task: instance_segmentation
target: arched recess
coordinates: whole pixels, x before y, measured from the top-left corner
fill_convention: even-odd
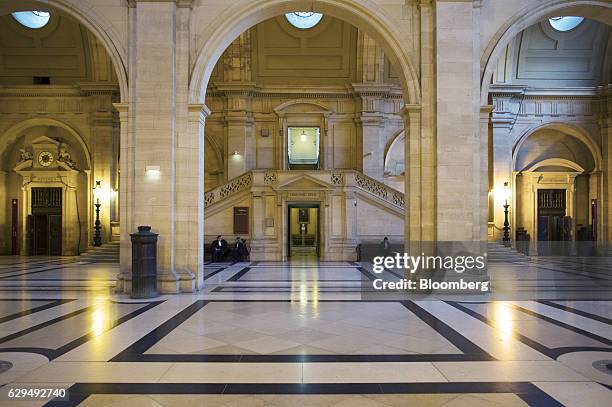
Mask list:
[[[63,122],[55,119],[47,118],[32,118],[18,123],[9,128],[5,133],[0,136],[0,156],[1,158],[7,148],[14,143],[19,136],[27,129],[38,126],[52,126],[61,128],[71,135],[83,150],[87,165],[87,169],[91,169],[92,165],[90,149],[88,144],[74,128]]]
[[[112,24],[99,14],[90,6],[83,1],[59,0],[35,1],[28,0],[24,1],[11,0],[0,3],[0,15],[8,14],[15,11],[34,10],[57,10],[73,18],[93,33],[103,45],[112,61],[119,84],[120,96],[122,102],[127,102],[128,89],[127,70],[127,47],[122,42],[117,33],[111,29]]]
[[[578,126],[578,125],[566,123],[547,123],[542,125],[531,128],[527,130],[517,138],[512,149],[512,168],[514,169],[516,165],[517,154],[524,142],[533,134],[545,129],[556,130],[575,138],[584,144],[589,150],[592,155],[595,165],[594,171],[598,171],[602,169],[602,155],[601,150],[597,144],[592,140],[587,131]]]
[[[294,0],[245,0],[237,2],[211,24],[205,27],[197,36],[201,41],[196,44],[196,57],[191,71],[189,91],[189,101],[193,104],[204,103],[208,82],[214,67],[224,50],[243,32],[260,22],[273,17],[298,10],[310,10],[313,6],[312,1]],[[377,5],[368,0],[320,0],[315,3],[315,11],[335,17],[348,22],[367,33],[379,43],[390,60],[398,68],[406,104],[420,104],[420,90],[417,72],[402,43],[402,37],[393,24]]]
[[[589,232],[602,230],[604,212],[602,202],[603,195],[602,156],[599,147],[591,138],[585,130],[576,125],[563,123],[549,123],[528,129],[516,140],[512,152],[512,210],[510,214],[512,228],[524,228],[534,242],[543,241],[580,240],[579,236],[594,236]],[[541,214],[540,193],[544,198],[555,191],[562,192],[564,199],[561,207],[545,207],[545,213]],[[570,219],[568,236],[548,232],[556,229],[552,225],[567,217]],[[603,236],[595,232],[599,239]],[[555,214],[550,211],[561,211]]]
[[[535,5],[531,3],[509,19],[500,28],[489,42],[481,57],[481,105],[487,105],[490,83],[498,59],[511,40],[523,30],[544,19],[561,15],[572,15],[585,17],[612,26],[612,3],[605,0],[550,0]]]
[[[60,120],[48,118],[32,118],[14,124],[0,136],[0,171],[5,171],[4,176],[0,181],[0,196],[9,198],[19,203],[19,216],[17,221],[18,253],[23,255],[30,254],[27,242],[28,235],[27,220],[33,212],[31,201],[33,188],[55,188],[61,190],[60,234],[50,237],[51,241],[61,242],[59,249],[62,255],[78,255],[86,249],[91,236],[91,229],[87,226],[93,223],[92,215],[91,188],[93,182],[92,154],[88,143],[75,128]],[[40,149],[42,144],[44,149],[51,148],[57,158],[57,166],[46,169],[32,165],[36,160],[36,148]],[[30,153],[30,158],[19,158],[18,146]],[[57,155],[58,150],[68,152],[68,157]],[[4,238],[6,231],[0,228],[0,237]],[[59,254],[49,250],[49,254]]]

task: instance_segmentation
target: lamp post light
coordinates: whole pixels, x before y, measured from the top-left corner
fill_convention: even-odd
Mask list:
[[[93,246],[97,247],[101,246],[102,242],[101,235],[101,224],[99,216],[100,210],[101,205],[98,192],[101,190],[101,181],[96,181],[94,187],[93,186],[94,194],[96,197],[96,202],[94,205],[96,209],[95,210],[96,215],[94,225],[94,231]]]
[[[509,222],[509,207],[508,198],[510,194],[510,190],[509,187],[508,182],[504,182],[504,188],[505,202],[503,206],[504,208],[504,216],[503,233],[503,237],[502,241],[504,246],[510,246],[510,238],[509,229],[510,231]]]

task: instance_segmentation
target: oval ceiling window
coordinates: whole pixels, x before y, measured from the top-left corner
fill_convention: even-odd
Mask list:
[[[290,24],[299,29],[308,29],[313,27],[321,21],[323,14],[319,13],[311,12],[294,12],[285,14],[286,18]]]
[[[33,29],[38,29],[44,27],[48,22],[50,18],[50,13],[45,11],[21,11],[19,12],[13,12],[12,14],[13,18],[19,22],[23,26]]]
[[[559,16],[548,19],[550,24],[555,30],[562,32],[566,32],[574,29],[584,21],[584,17],[576,16]]]

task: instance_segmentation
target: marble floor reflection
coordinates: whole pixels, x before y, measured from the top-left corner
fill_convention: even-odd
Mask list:
[[[374,277],[371,264],[351,262],[272,262],[206,263],[203,290],[197,293],[166,296],[137,301],[113,292],[118,265],[87,262],[71,257],[41,258],[0,256],[0,401],[0,405],[44,405],[51,400],[16,401],[7,395],[10,389],[49,386],[68,390],[68,400],[57,398],[48,405],[203,406],[559,406],[612,406],[612,270],[608,258],[526,258],[520,261],[490,264],[488,271],[493,287],[509,296],[504,301],[489,293],[474,295],[444,295],[437,293],[391,300],[366,294]],[[392,270],[384,271],[387,278],[401,278]]]

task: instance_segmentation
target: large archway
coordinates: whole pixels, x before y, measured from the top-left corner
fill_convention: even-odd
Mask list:
[[[607,179],[609,125],[605,113],[597,110],[598,100],[607,99],[606,88],[609,84],[610,44],[608,39],[612,20],[612,5],[606,1],[551,1],[524,8],[504,23],[492,38],[481,56],[481,105],[493,104],[491,145],[489,158],[490,172],[489,240],[501,240],[504,220],[504,197],[515,192],[513,171],[527,171],[535,177],[540,170],[516,169],[516,154],[532,134],[542,131],[558,131],[576,139],[586,147],[595,164],[589,171],[599,174],[592,177],[592,190],[597,189],[598,215],[589,217],[589,223],[595,217],[602,227],[598,239],[607,240],[609,187]],[[580,16],[577,24],[567,29],[554,28],[552,17]],[[578,59],[578,55],[588,61],[588,67],[578,70],[574,64]],[[515,240],[515,225],[511,222],[511,240]],[[504,193],[504,185],[511,188]],[[510,219],[515,219],[511,208]]]
[[[82,254],[92,246],[95,195],[100,198],[101,244],[119,237],[119,125],[113,103],[127,101],[128,91],[126,63],[127,48],[111,23],[93,7],[85,7],[82,3],[59,0],[46,2],[34,1],[7,1],[0,5],[3,37],[15,39],[13,43],[2,43],[2,52],[6,63],[0,77],[5,92],[1,95],[6,110],[0,127],[1,155],[11,157],[6,163],[7,175],[1,184],[7,203],[1,210],[9,212],[11,202],[19,202],[19,221],[12,220],[13,235],[18,234],[20,243],[16,251],[27,255],[26,234],[31,235],[31,230],[26,228],[26,218],[31,210],[30,192],[24,195],[15,190],[16,174],[39,188],[63,188],[62,215],[63,228],[62,249],[53,254]],[[30,27],[11,13],[31,13],[35,10],[48,13],[47,21],[41,27]],[[46,167],[39,164],[40,153],[52,159],[52,164]],[[15,155],[15,148],[23,150],[21,157]],[[52,176],[60,180],[58,185],[52,185]],[[93,186],[98,184],[102,187],[94,191]]]
[[[195,57],[191,72],[189,90],[189,102],[193,104],[205,103],[205,95],[208,82],[213,69],[221,55],[234,39],[249,28],[269,18],[298,10],[310,10],[313,6],[311,2],[298,0],[260,0],[238,2],[226,11],[227,18],[220,18],[200,32],[197,37],[201,39],[196,45]],[[420,87],[416,68],[402,45],[402,35],[377,7],[366,0],[339,1],[335,0],[317,1],[314,11],[344,20],[364,31],[378,42],[401,73],[400,79],[404,90],[404,96],[406,104],[420,104]]]
[[[304,2],[266,2],[262,1],[241,6],[240,20],[233,19],[232,25],[226,24],[211,30],[211,36],[203,32],[197,37],[206,39],[198,49],[190,80],[189,101],[192,105],[207,103],[212,110],[217,112],[219,108],[211,105],[212,101],[206,95],[209,85],[220,68],[214,68],[222,54],[236,38],[240,38],[254,26],[273,20],[284,19],[284,13],[300,10]],[[356,7],[358,2],[351,4],[336,2],[317,3],[315,11],[324,15],[328,18],[344,22],[371,37],[382,49],[390,64],[395,64],[403,92],[401,94],[398,86],[394,91],[403,103],[415,107],[420,101],[419,83],[413,64],[406,52],[405,47],[401,47],[401,34],[391,29],[393,23],[385,23],[384,15],[373,9],[368,10]],[[274,112],[280,117],[295,115],[301,110],[303,115],[319,115],[321,120],[301,119],[303,123],[309,123],[327,130],[327,117],[337,115],[335,108],[330,108],[329,103],[319,103],[297,97],[286,101],[273,102]],[[228,168],[238,156],[252,157],[252,151],[247,154],[239,147],[226,148],[224,159]],[[283,155],[275,150],[282,150],[280,146],[274,145],[276,164],[262,167],[286,170]],[[240,176],[246,169],[250,169],[248,165],[243,168],[227,170],[226,179],[233,179]],[[327,170],[356,168],[351,164],[339,167],[326,165],[329,161],[321,167]],[[381,179],[384,172],[384,142],[379,153],[381,160],[380,173]],[[401,107],[395,114],[403,129],[405,120],[400,114]],[[222,232],[208,230],[206,234],[207,238]],[[403,242],[403,229],[394,240]],[[354,247],[344,250],[352,256],[355,252]],[[232,89],[237,93],[239,87],[245,85],[236,83]],[[280,129],[286,130],[289,120],[280,125]],[[412,133],[420,132],[413,123]],[[206,126],[215,119],[207,117]],[[268,134],[276,135],[279,130],[275,129]],[[351,89],[352,83],[349,81],[344,85]],[[271,217],[266,216],[266,221],[272,224]],[[206,203],[212,202],[207,198],[213,194],[207,194]],[[244,106],[241,101],[234,106]],[[209,138],[209,128],[205,136]],[[395,129],[388,134],[395,134]],[[286,23],[278,21],[281,26]],[[310,4],[305,8],[310,10]],[[372,19],[372,13],[377,17]],[[398,223],[395,219],[394,226]],[[361,152],[361,146],[357,149]]]

